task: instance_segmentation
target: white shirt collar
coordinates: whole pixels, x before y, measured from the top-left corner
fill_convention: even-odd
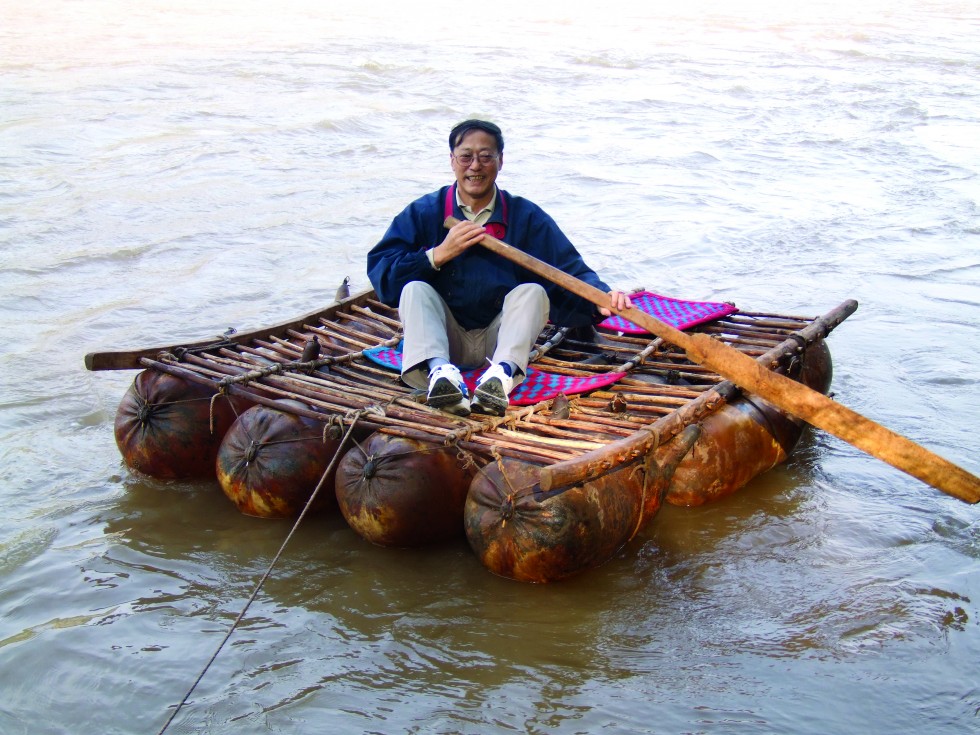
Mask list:
[[[462,202],[457,186],[455,194],[457,204],[466,218],[479,224],[485,224],[493,213],[498,195],[498,193],[495,186],[494,195],[489,204],[478,212],[474,213],[470,207]]]

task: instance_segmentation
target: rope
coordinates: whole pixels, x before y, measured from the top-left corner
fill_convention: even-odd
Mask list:
[[[456,444],[455,448],[457,451],[456,458],[463,470],[468,470],[472,469],[479,470],[480,468],[477,457],[474,453],[464,449]]]
[[[500,507],[501,527],[505,527],[507,523],[513,516],[515,512],[515,500],[522,498],[532,493],[535,483],[531,483],[517,489],[507,473],[503,461],[503,457],[495,446],[490,451],[496,463],[499,474],[507,487],[507,492],[488,474],[484,475],[485,480],[491,483],[500,494],[504,496]]]
[[[190,398],[151,402],[138,391],[135,387],[137,383],[134,377],[133,385],[137,408],[137,420],[145,422],[150,415],[152,415],[154,409],[160,407],[207,400],[209,401],[209,433],[214,434],[214,403],[217,397],[222,394],[223,390],[216,393],[210,397],[204,396],[196,398]]]
[[[645,508],[648,488],[648,484],[650,480],[650,471],[649,464],[654,460],[652,451],[647,462],[643,465],[634,469],[631,473],[631,477],[635,477],[636,473],[642,471],[643,477],[640,506],[637,515],[637,521],[635,526],[629,537],[631,539],[638,533],[642,525],[643,517],[643,512]]]
[[[485,424],[480,427],[465,427],[446,435],[444,439],[444,446],[455,449],[457,453],[456,458],[463,470],[467,470],[472,468],[479,469],[478,455],[462,447],[460,442],[469,441],[474,433],[478,431],[487,430],[492,431],[496,427],[489,427]]]
[[[427,454],[441,450],[441,446],[426,446],[419,448],[393,452],[386,452],[384,455],[385,459],[402,457],[421,454]],[[352,438],[351,440],[357,449],[365,458],[369,458],[370,456],[356,439]]]
[[[193,402],[206,400],[210,401],[213,397],[204,396],[197,398],[180,399],[168,401],[164,401],[150,402],[140,396],[140,397],[147,406],[164,406],[180,404],[180,403]]]
[[[169,727],[217,658],[223,648],[241,622],[282,555],[287,545],[304,519],[335,465],[347,440],[351,435],[360,416],[355,415],[333,457],[303,509],[247,601],[230,628],[194,682],[157,734],[162,735]]]
[[[211,397],[209,405],[209,433],[214,434],[214,409],[217,399],[222,395],[224,395],[224,389],[221,389]],[[236,413],[236,420],[237,418],[237,411]]]
[[[447,442],[447,446],[457,449],[456,459],[460,464],[461,468],[465,470],[471,468],[479,469],[480,465],[477,460],[478,456],[467,450],[466,450],[454,443],[451,444]],[[439,451],[442,447],[434,446],[427,446],[421,448],[390,453],[384,455],[386,459],[390,458],[401,457],[417,454],[428,454],[432,452]],[[367,461],[373,458],[366,452],[356,438],[352,437],[352,441],[356,448]]]
[[[506,472],[503,462],[503,458],[496,446],[491,448],[491,453],[495,461],[501,476],[510,491],[510,492],[505,501],[512,504],[514,497],[517,495],[518,491],[514,486]]]

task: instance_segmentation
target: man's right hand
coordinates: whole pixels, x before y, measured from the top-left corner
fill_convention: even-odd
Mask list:
[[[445,239],[432,252],[435,266],[438,268],[480,242],[483,238],[486,231],[484,227],[468,220],[462,220],[450,228]]]

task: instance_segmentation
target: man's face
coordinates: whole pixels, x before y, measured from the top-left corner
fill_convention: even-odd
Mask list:
[[[481,130],[471,130],[462,137],[451,155],[451,164],[457,180],[460,197],[464,203],[471,207],[479,206],[481,208],[490,202],[493,194],[496,177],[503,164],[502,154],[498,152],[495,137]],[[473,158],[468,164],[459,158],[464,156]],[[481,157],[485,159],[492,156],[489,161],[481,162]]]

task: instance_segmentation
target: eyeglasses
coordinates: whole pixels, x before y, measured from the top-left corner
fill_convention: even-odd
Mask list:
[[[463,167],[468,167],[477,159],[481,165],[488,165],[497,161],[500,154],[484,152],[475,155],[471,153],[453,154],[453,158]]]

